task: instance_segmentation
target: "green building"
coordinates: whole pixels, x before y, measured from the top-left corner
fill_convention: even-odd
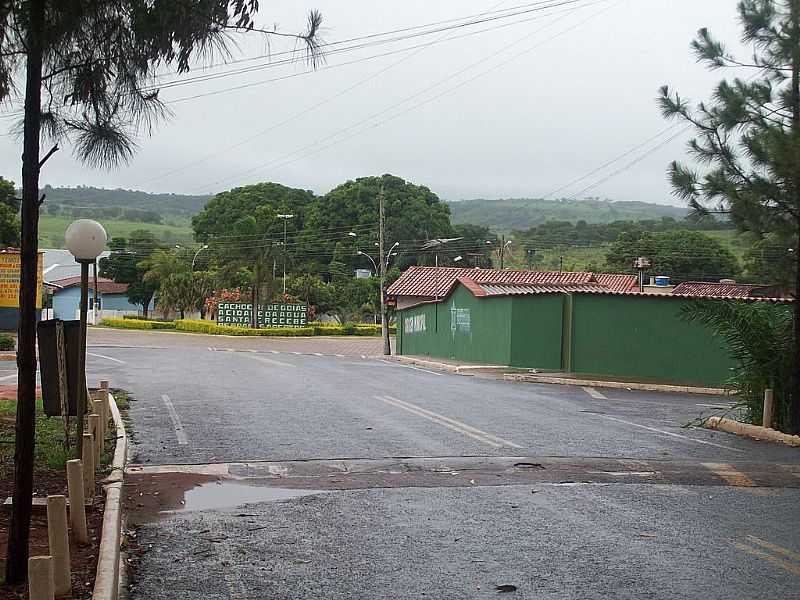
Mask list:
[[[387,291],[397,306],[397,354],[435,357],[475,363],[500,365],[632,380],[691,385],[721,386],[729,375],[733,362],[721,341],[710,330],[682,318],[681,311],[686,304],[701,297],[670,293],[673,288],[665,288],[662,293],[640,293],[634,276],[581,273],[550,273],[421,267],[412,267]],[[719,301],[705,294],[704,301]]]

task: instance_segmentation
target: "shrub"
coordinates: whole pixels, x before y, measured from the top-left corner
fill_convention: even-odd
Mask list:
[[[268,337],[272,336],[287,337],[314,336],[315,332],[313,327],[290,327],[254,329],[250,328],[233,326],[219,325],[212,321],[194,320],[185,320],[176,320],[176,329],[180,331],[193,332],[220,335],[245,336],[259,336]]]
[[[172,322],[171,320],[162,318],[150,317],[145,317],[141,315],[135,314],[126,314],[121,316],[123,319],[136,320],[148,321],[165,322]]]
[[[789,387],[792,374],[792,359],[794,351],[793,322],[791,307],[766,302],[722,301],[694,301],[684,307],[683,316],[686,320],[704,325],[716,333],[725,344],[736,364],[725,386],[737,395],[745,410],[745,418],[748,422],[760,424],[762,420],[764,389],[773,388],[775,404],[774,422],[779,430],[788,431],[790,424]]]
[[[15,350],[15,341],[14,337],[4,334],[0,334],[0,351],[11,351]]]
[[[314,329],[314,335],[323,336],[341,336],[345,335],[352,336],[380,336],[382,332],[380,325],[370,324],[359,324],[347,323],[343,325],[323,323],[312,323],[311,325]],[[390,326],[389,330],[392,335],[396,332],[396,326]]]
[[[175,321],[156,321],[136,319],[114,318],[106,318],[101,321],[101,326],[126,329],[153,330],[157,330],[176,329]]]

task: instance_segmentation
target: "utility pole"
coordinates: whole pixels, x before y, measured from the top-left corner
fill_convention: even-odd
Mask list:
[[[287,228],[288,220],[295,216],[292,214],[278,214],[277,217],[284,220],[284,230],[283,253],[283,293],[285,297],[286,291],[286,273],[287,251]]]
[[[383,350],[383,355],[391,355],[391,348],[387,318],[385,295],[386,269],[388,257],[384,258],[385,213],[384,200],[384,187],[382,183],[380,188],[378,197],[379,201],[379,249],[380,271],[380,294],[381,324],[383,340],[384,345]]]
[[[536,250],[534,249],[528,249],[526,250],[527,260],[527,266],[529,271],[532,270],[533,257],[534,257]]]

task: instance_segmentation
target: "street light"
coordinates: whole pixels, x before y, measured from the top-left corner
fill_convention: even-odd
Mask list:
[[[77,403],[77,441],[78,457],[82,458],[83,417],[86,411],[86,372],[85,374],[88,297],[88,283],[89,265],[94,263],[105,247],[107,239],[106,231],[100,223],[87,219],[80,219],[73,222],[67,229],[65,233],[65,244],[67,248],[81,266],[80,285],[80,346],[78,356],[78,377],[76,393]]]
[[[195,262],[200,252],[209,248],[209,244],[205,244],[199,248],[195,253],[192,262],[191,268],[191,272],[194,272]]]
[[[295,216],[292,214],[278,214],[277,217],[284,220],[284,226],[283,259],[283,293],[285,297],[286,291],[286,276],[287,240],[287,228],[288,220]]]

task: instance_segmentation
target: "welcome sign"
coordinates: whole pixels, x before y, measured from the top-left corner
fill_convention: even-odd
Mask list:
[[[303,303],[297,304],[271,304],[260,306],[257,310],[257,318],[259,327],[305,327],[307,323],[307,305]],[[251,326],[252,304],[246,303],[219,303],[217,314],[217,324],[222,325],[246,327]]]

